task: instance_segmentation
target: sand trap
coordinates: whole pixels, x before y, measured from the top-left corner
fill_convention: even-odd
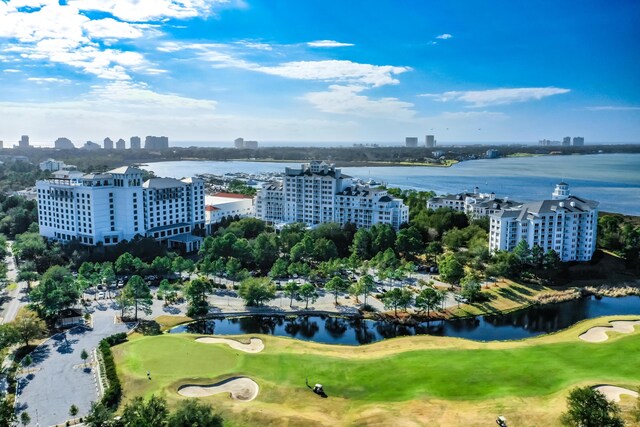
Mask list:
[[[214,384],[205,386],[193,385],[183,385],[178,389],[178,393],[183,396],[193,398],[204,397],[222,393],[229,393],[232,399],[240,401],[250,401],[256,398],[259,391],[259,387],[257,383],[251,379],[246,377],[233,377]]]
[[[606,332],[611,332],[630,333],[634,331],[634,325],[640,325],[640,321],[612,321],[608,327],[593,327],[578,337],[585,341],[594,343],[607,341],[609,338]]]
[[[251,338],[249,344],[245,344],[235,340],[223,338],[206,337],[196,338],[196,342],[208,344],[225,344],[230,346],[231,348],[249,353],[256,353],[261,352],[264,348],[264,344],[262,340],[257,338]]]
[[[607,385],[602,385],[604,386],[599,386],[594,389],[604,394],[607,399],[616,402],[620,402],[622,394],[629,395],[635,398],[639,397],[638,396],[638,392],[624,388],[615,386]]]

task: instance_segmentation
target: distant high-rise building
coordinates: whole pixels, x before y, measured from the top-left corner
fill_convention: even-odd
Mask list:
[[[249,149],[257,149],[258,147],[258,141],[244,141],[244,148]]]
[[[3,142],[4,141],[0,140],[0,149],[1,149],[5,148],[3,146]]]
[[[133,150],[137,150],[141,149],[141,138],[137,136],[132,136],[130,139],[130,148]]]
[[[120,138],[117,142],[116,140],[116,144],[115,148],[118,150],[125,150],[126,148],[126,144],[124,139]]]
[[[54,147],[57,149],[75,149],[75,147],[72,142],[68,138],[64,137],[59,137],[61,138],[56,139],[54,143]]]
[[[426,145],[426,147],[434,147],[436,146],[436,142],[435,137],[434,135],[426,135],[425,141]]]
[[[114,144],[112,140],[108,137],[106,138],[105,138],[103,142],[104,142],[103,147],[106,150],[111,150],[114,148]]]
[[[405,143],[406,147],[417,147],[418,143],[418,138],[416,137],[406,137],[405,139]]]
[[[85,145],[81,147],[82,149],[89,150],[97,150],[101,149],[100,145],[91,141],[86,141]]]
[[[244,139],[242,138],[238,138],[234,140],[234,145],[236,149],[240,149],[244,148]]]
[[[164,136],[146,136],[145,141],[145,149],[152,149],[159,150],[168,149],[169,147],[168,137]]]
[[[571,144],[571,137],[567,136],[568,137],[564,137],[562,142],[562,146],[570,146]]]
[[[30,146],[29,140],[29,136],[27,135],[22,135],[20,140],[19,143],[19,148],[29,148]]]
[[[573,137],[573,146],[584,146],[584,137]]]

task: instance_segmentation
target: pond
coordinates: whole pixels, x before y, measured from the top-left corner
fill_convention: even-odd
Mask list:
[[[437,336],[456,337],[479,341],[514,340],[526,338],[562,330],[582,320],[609,315],[640,315],[640,297],[629,296],[617,298],[601,298],[589,297],[561,303],[530,307],[507,314],[479,316],[474,318],[425,322],[410,326],[397,324],[393,322],[346,318],[323,315],[309,315],[293,317],[273,316],[253,316],[213,319],[193,322],[173,328],[169,333],[185,333],[229,335],[254,334],[258,333],[289,337],[302,340],[328,344],[355,345],[367,344],[394,337],[425,334]]]

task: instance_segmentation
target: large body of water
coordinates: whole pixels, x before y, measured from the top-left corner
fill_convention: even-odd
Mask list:
[[[477,185],[481,192],[494,192],[500,197],[507,197],[520,201],[529,201],[549,198],[557,182],[563,180],[570,183],[572,194],[599,201],[601,210],[636,215],[640,215],[640,154],[602,154],[596,155],[548,156],[473,160],[460,163],[449,168],[429,167],[402,167],[398,166],[380,167],[344,167],[343,172],[365,180],[374,179],[395,187],[434,191],[439,194],[470,191]],[[173,161],[167,162],[150,163],[146,168],[161,176],[181,178],[203,173],[223,174],[237,172],[255,173],[282,172],[286,166],[296,166],[289,163],[274,162],[220,161]]]
[[[640,315],[640,297],[632,296],[619,298],[606,298],[599,299],[592,297],[561,303],[542,306],[534,306],[503,315],[480,316],[475,318],[427,322],[412,326],[399,325],[391,322],[344,318],[328,316],[300,316],[287,318],[280,316],[255,316],[199,321],[175,327],[169,332],[225,335],[264,334],[287,337],[328,344],[355,345],[367,344],[394,337],[425,334],[439,336],[456,337],[480,341],[511,340],[527,338],[557,331],[568,327],[582,320],[608,315]]]

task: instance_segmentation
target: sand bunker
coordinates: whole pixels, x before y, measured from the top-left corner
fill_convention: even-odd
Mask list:
[[[624,388],[610,385],[602,385],[604,386],[599,386],[594,389],[604,394],[607,399],[614,402],[620,402],[622,394],[629,395],[635,398],[639,397],[638,396],[638,392]]]
[[[614,321],[609,323],[612,326],[602,327],[593,327],[578,337],[585,341],[594,343],[603,342],[609,339],[607,332],[611,332],[630,333],[634,331],[634,325],[640,325],[640,321]]]
[[[251,379],[246,377],[233,377],[215,384],[202,386],[198,385],[183,385],[178,389],[178,393],[183,396],[193,398],[205,397],[221,393],[229,393],[232,399],[240,401],[250,401],[256,398],[259,391],[259,387],[257,383]]]
[[[208,344],[225,344],[230,346],[231,348],[249,353],[256,353],[261,352],[264,348],[264,344],[262,340],[257,338],[251,338],[250,343],[246,344],[240,342],[235,340],[223,338],[206,337],[196,338],[196,342]]]

